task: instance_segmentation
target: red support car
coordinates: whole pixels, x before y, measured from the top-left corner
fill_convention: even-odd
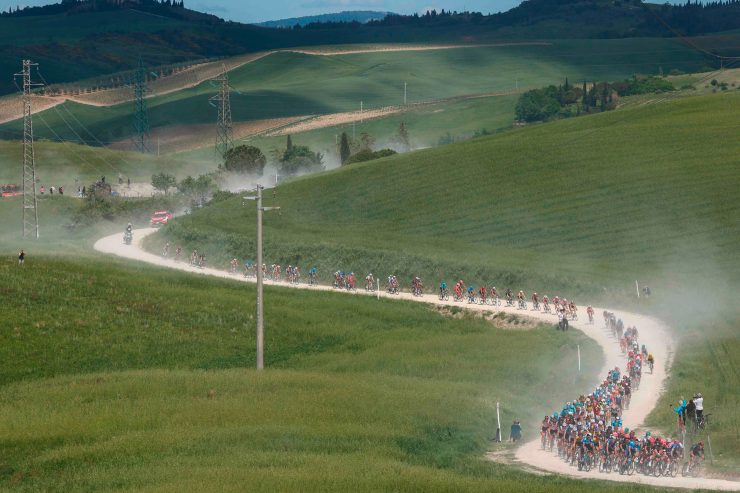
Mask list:
[[[169,220],[173,218],[173,214],[168,211],[159,211],[152,214],[150,222],[150,226],[159,226],[166,225]]]

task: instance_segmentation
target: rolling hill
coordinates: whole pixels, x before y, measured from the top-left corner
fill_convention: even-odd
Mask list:
[[[362,53],[324,56],[293,52],[278,52],[238,67],[230,72],[232,116],[235,122],[241,122],[359,110],[361,101],[366,109],[403,104],[404,81],[408,84],[407,97],[410,103],[453,97],[467,94],[500,92],[560,83],[568,76],[571,80],[616,80],[638,73],[654,73],[676,69],[695,72],[707,63],[704,54],[670,39],[627,39],[623,40],[564,40],[536,43],[504,43],[500,45],[423,51]],[[132,102],[106,107],[97,107],[68,102],[38,114],[36,133],[41,138],[79,141],[80,137],[95,146],[95,139],[106,144],[129,139],[132,134]],[[149,121],[153,128],[162,128],[206,124],[215,121],[215,111],[208,102],[217,90],[211,82],[205,82],[197,86],[148,99]],[[20,120],[0,125],[0,137],[7,139],[20,138]],[[75,123],[76,118],[96,137],[91,138]]]
[[[243,308],[254,301],[254,291],[237,282],[219,281],[114,260],[89,257],[50,257],[31,254],[22,270],[6,257],[0,262],[6,310],[0,340],[2,395],[0,401],[0,483],[3,489],[97,491],[119,488],[180,491],[240,491],[248,480],[251,491],[375,491],[379,489],[441,491],[460,488],[480,492],[504,485],[512,491],[531,491],[533,483],[543,492],[553,485],[552,479],[524,473],[483,459],[492,433],[496,400],[502,400],[501,418],[533,421],[571,393],[573,384],[588,388],[589,378],[600,367],[602,355],[597,345],[576,330],[564,335],[525,322],[518,330],[501,330],[506,321],[448,317],[415,303],[378,303],[375,299],[267,288],[266,315],[270,318],[265,372],[254,371],[254,338]],[[580,493],[589,489],[576,481],[558,478],[555,483]],[[531,350],[543,353],[537,364],[523,365],[520,355]],[[583,353],[583,374],[570,364],[578,343]],[[606,493],[628,491],[624,486],[604,486]]]
[[[700,278],[712,271],[721,279],[738,282],[740,269],[731,252],[740,232],[736,196],[739,186],[734,157],[740,152],[732,115],[740,97],[736,92],[691,98],[547,124],[342,169],[280,186],[277,192],[282,214],[266,220],[266,256],[269,262],[318,264],[325,274],[340,269],[395,272],[405,279],[420,273],[433,284],[442,278],[525,286],[528,290],[569,288],[579,294],[593,291],[594,286],[626,290],[637,277],[652,284]],[[214,258],[249,257],[253,240],[253,211],[241,207],[239,197],[169,225],[166,232],[172,240],[207,249]]]
[[[736,29],[740,15],[740,4],[737,0],[702,5],[693,3],[679,6],[646,4],[631,1],[615,2],[607,0],[556,2],[545,0],[530,0],[507,12],[489,16],[473,13],[434,12],[427,16],[390,16],[385,19],[360,25],[337,23],[314,24],[303,29],[276,29],[230,22],[177,5],[148,0],[65,2],[45,7],[0,14],[0,73],[15,74],[19,58],[31,58],[45,66],[48,78],[58,84],[133,69],[141,57],[150,67],[207,58],[239,55],[243,53],[299,46],[360,43],[479,43],[514,39],[573,38],[599,38],[693,36]],[[0,80],[0,94],[13,93],[15,87],[8,78]]]
[[[740,263],[735,252],[740,230],[737,122],[734,109],[740,104],[740,93],[736,91],[672,100],[522,129],[488,137],[343,168],[283,184],[267,194],[266,205],[280,205],[280,213],[265,216],[265,262],[317,267],[327,283],[336,269],[352,270],[361,277],[368,271],[381,278],[396,273],[405,289],[413,275],[421,275],[430,290],[441,280],[465,279],[466,283],[565,295],[579,303],[601,301],[611,305],[628,304],[667,320],[681,340],[673,360],[673,373],[648,424],[675,436],[675,401],[701,390],[712,408],[713,468],[734,475],[740,451],[735,435],[740,418],[736,361],[740,350],[736,330],[740,316],[733,298],[740,281]],[[171,223],[149,247],[158,250],[164,240],[207,252],[212,263],[226,265],[229,258],[254,259],[254,211],[238,196]],[[635,280],[653,289],[652,298],[634,299]]]

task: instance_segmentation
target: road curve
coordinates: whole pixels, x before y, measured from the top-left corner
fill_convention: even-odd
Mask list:
[[[642,315],[620,311],[618,315],[627,326],[637,326],[640,343],[646,345],[655,357],[656,363],[653,374],[645,373],[638,391],[633,394],[630,406],[623,414],[623,421],[630,429],[639,429],[663,392],[665,379],[669,370],[673,344],[669,329],[659,320]],[[538,469],[567,476],[692,489],[708,489],[728,491],[740,491],[740,482],[709,478],[659,477],[649,477],[640,475],[624,476],[612,473],[604,474],[594,470],[588,472],[580,471],[566,464],[554,454],[540,449],[539,436],[517,448],[516,459]],[[225,271],[211,268],[198,268],[190,266],[187,262],[177,262],[145,251],[142,247],[142,242],[145,237],[156,232],[155,227],[134,230],[134,241],[132,245],[122,244],[122,233],[105,237],[95,242],[94,249],[100,252],[202,275],[206,275],[246,282],[255,282],[240,275],[232,275]],[[604,365],[599,374],[599,378],[604,378],[609,370],[617,366],[624,369],[625,359],[616,340],[600,321],[603,308],[594,307],[597,314],[597,321],[594,325],[584,321],[574,321],[570,323],[600,345],[605,355]],[[381,292],[380,298],[402,299],[446,306],[458,306],[477,311],[493,311],[494,307],[456,303],[451,301],[440,301],[436,295],[427,295],[416,297],[409,293],[390,295]],[[498,307],[494,310],[516,313],[552,323],[557,322],[554,315],[528,310],[524,312],[515,308]],[[329,286],[308,286],[304,284],[296,286],[265,280],[265,284],[300,289],[310,289],[320,291],[335,291]],[[574,394],[586,393],[587,389],[578,389]],[[535,430],[534,426],[527,429]]]

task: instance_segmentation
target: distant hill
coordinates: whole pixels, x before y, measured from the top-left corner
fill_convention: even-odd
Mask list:
[[[158,67],[207,58],[215,58],[289,47],[362,43],[411,43],[478,44],[502,40],[692,36],[736,29],[740,22],[740,0],[730,0],[706,4],[660,5],[643,3],[638,0],[528,0],[507,12],[489,15],[473,12],[430,11],[425,15],[404,16],[393,14],[361,24],[354,22],[316,22],[283,29],[229,22],[214,16],[189,9],[182,0],[64,0],[58,4],[0,12],[0,94],[15,92],[16,88],[10,75],[18,71],[21,58],[29,58],[39,63],[47,82],[57,84],[130,70],[142,59],[147,66]],[[717,39],[718,54],[737,57],[740,49],[735,41]]]
[[[392,13],[388,12],[374,11],[343,11],[338,13],[324,14],[312,16],[306,16],[289,18],[264,22],[256,24],[260,26],[274,28],[291,28],[297,25],[304,26],[317,23],[325,23],[338,22],[349,23],[356,22],[364,24],[370,21],[374,21],[381,20]]]

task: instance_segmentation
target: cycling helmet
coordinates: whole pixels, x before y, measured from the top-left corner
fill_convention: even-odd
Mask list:
[[[703,441],[701,441],[697,444],[701,447],[702,447],[704,446]]]
[[[630,447],[635,447],[635,443],[634,441],[630,441],[629,444]]]

